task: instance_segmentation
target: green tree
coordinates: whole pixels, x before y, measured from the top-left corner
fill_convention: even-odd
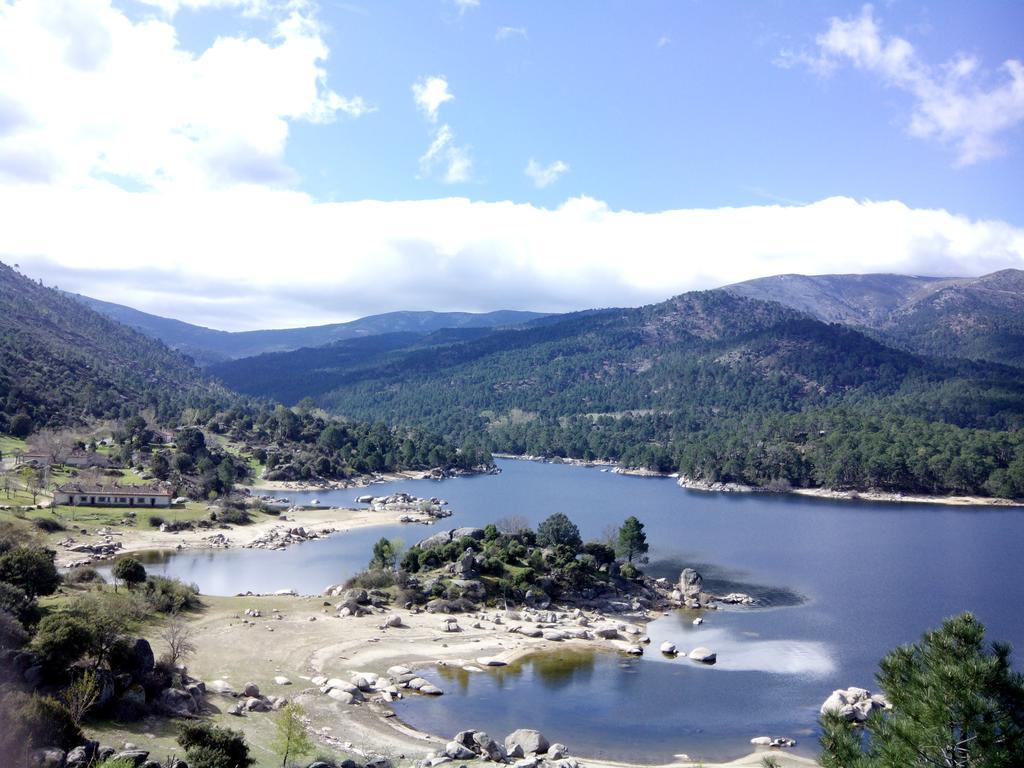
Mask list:
[[[112,570],[112,574],[116,586],[117,581],[122,581],[131,589],[145,581],[147,577],[146,571],[143,565],[137,560],[130,557],[121,559],[117,562]]]
[[[633,562],[634,558],[643,557],[648,552],[649,548],[643,524],[634,516],[630,516],[625,520],[618,533],[616,551],[619,556],[626,558],[629,563]]]
[[[394,569],[397,561],[400,545],[395,541],[382,537],[379,541],[374,544],[370,564],[370,568]]]
[[[21,589],[30,599],[51,594],[56,591],[61,579],[54,562],[55,554],[52,550],[25,546],[17,546],[0,555],[0,580]]]
[[[249,748],[242,733],[230,729],[218,727],[204,721],[191,721],[179,726],[177,741],[184,751],[190,768],[246,768],[256,762],[249,755]]]
[[[77,660],[87,653],[93,641],[93,634],[89,623],[84,619],[69,613],[56,613],[48,615],[41,620],[32,643],[32,648],[37,654],[45,670],[52,675],[60,675]]]
[[[578,551],[582,545],[582,541],[578,527],[563,513],[555,513],[542,522],[537,528],[537,543],[542,546],[565,546],[574,551]]]
[[[864,737],[835,712],[822,717],[822,765],[826,768],[1006,768],[1024,765],[1024,676],[1011,669],[1009,645],[999,643],[985,644],[985,628],[972,614],[965,613],[945,621],[940,629],[926,632],[920,642],[895,649],[881,661],[878,679],[892,706],[891,712],[875,713],[867,722]]]
[[[281,709],[276,718],[276,735],[271,747],[282,756],[281,768],[286,768],[289,758],[298,758],[313,751],[313,744],[308,735],[302,721],[305,712],[301,706],[293,702],[286,705]]]

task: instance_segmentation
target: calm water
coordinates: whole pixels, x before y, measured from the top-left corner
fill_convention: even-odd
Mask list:
[[[415,698],[396,704],[403,720],[443,736],[471,726],[501,735],[519,727],[542,727],[547,736],[584,755],[664,761],[681,751],[703,759],[733,758],[749,751],[749,738],[762,735],[797,737],[802,751],[814,753],[816,710],[834,687],[873,686],[877,660],[894,645],[912,641],[947,616],[969,608],[987,624],[991,636],[1024,648],[1024,570],[1024,511],[830,501],[780,496],[709,494],[681,490],[673,480],[628,477],[573,467],[504,460],[501,475],[443,481],[407,481],[373,487],[375,495],[397,490],[449,499],[455,514],[441,526],[482,525],[505,516],[520,515],[535,523],[554,512],[565,512],[592,538],[632,513],[645,523],[651,545],[649,573],[675,578],[685,564],[698,567],[711,591],[740,590],[759,596],[765,608],[710,612],[700,628],[684,613],[651,624],[652,649],[640,660],[627,660],[613,653],[560,653],[527,661],[519,666],[477,674],[451,673],[441,700]],[[408,545],[439,528],[391,526],[345,533],[280,552],[240,550],[176,554],[149,568],[196,583],[209,595],[291,588],[314,594],[364,566],[373,542],[382,536],[402,538]],[[663,659],[655,650],[664,638],[684,648],[706,645],[719,653],[714,667]],[[366,490],[288,494],[294,500],[348,506]]]

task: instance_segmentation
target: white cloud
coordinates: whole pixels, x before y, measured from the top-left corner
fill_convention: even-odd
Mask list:
[[[823,75],[830,74],[844,62],[879,76],[886,85],[908,92],[914,97],[914,109],[906,129],[915,137],[937,140],[956,149],[958,165],[967,166],[1005,153],[1001,135],[1024,123],[1024,65],[1018,60],[1007,60],[1001,65],[1002,82],[992,86],[985,85],[991,78],[982,72],[977,58],[961,54],[935,68],[923,61],[911,43],[897,36],[884,37],[870,5],[865,5],[860,15],[846,19],[832,18],[826,31],[816,38],[818,49],[815,53],[782,51],[775,63],[783,68],[802,64]]]
[[[0,257],[64,288],[217,327],[248,328],[319,323],[390,310],[529,308],[552,311],[653,302],[677,293],[777,273],[901,272],[914,274],[975,275],[1007,267],[1024,268],[1024,230],[1000,221],[973,220],[941,210],[912,209],[899,202],[869,202],[835,197],[807,205],[769,205],[738,208],[670,210],[652,213],[613,210],[598,200],[574,197],[553,210],[509,202],[472,202],[462,198],[389,202],[316,203],[300,192],[248,186],[232,190],[128,192],[101,182],[88,188],[0,185],[4,226],[0,228]]]
[[[17,124],[0,134],[0,178],[84,184],[90,178],[112,178],[136,185],[160,187],[176,184],[195,186],[242,182],[290,181],[294,175],[282,160],[291,121],[330,122],[340,113],[356,117],[371,110],[360,97],[346,98],[329,89],[322,64],[329,54],[314,16],[302,2],[272,7],[259,2],[185,0],[158,3],[169,15],[184,5],[233,5],[253,13],[264,13],[271,29],[266,39],[246,34],[220,36],[199,54],[182,49],[171,19],[147,17],[134,21],[106,0],[18,0],[0,7],[0,127],[8,113],[18,116]]]
[[[663,35],[657,40],[656,45],[657,48],[663,48],[669,45],[672,41],[670,37],[666,35]]]
[[[537,188],[544,188],[549,186],[559,179],[562,175],[570,170],[569,165],[559,159],[546,166],[540,165],[535,159],[531,158],[523,172],[531,179]]]
[[[480,0],[452,0],[452,1],[459,11],[460,15],[469,10],[477,8],[480,6]]]
[[[528,36],[526,27],[521,27],[503,26],[498,28],[495,34],[495,39],[499,41],[507,40],[512,38],[519,37],[525,40]]]
[[[447,80],[442,76],[430,76],[422,79],[412,85],[412,90],[416,104],[423,112],[430,122],[436,122],[441,105],[454,99],[454,95],[449,91]]]
[[[448,124],[443,124],[437,131],[431,144],[419,161],[421,177],[432,177],[435,168],[439,165],[445,167],[441,178],[446,183],[459,183],[468,181],[471,175],[472,164],[467,147],[461,147],[455,144],[453,132]]]

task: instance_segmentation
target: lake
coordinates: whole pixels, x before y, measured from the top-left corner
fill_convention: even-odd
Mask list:
[[[652,644],[644,658],[627,659],[613,653],[553,653],[487,673],[448,672],[444,697],[433,701],[415,697],[395,704],[399,716],[414,726],[446,736],[469,726],[502,735],[518,727],[541,727],[550,740],[566,743],[579,755],[660,762],[679,752],[707,760],[734,758],[750,751],[749,738],[760,735],[796,737],[799,752],[815,754],[817,709],[833,689],[855,685],[873,689],[877,661],[893,646],[912,641],[948,616],[970,609],[988,626],[989,636],[1024,648],[1024,564],[1024,510],[822,500],[789,495],[712,494],[680,489],[672,479],[630,477],[589,468],[500,460],[502,474],[442,481],[403,481],[354,490],[285,494],[294,501],[350,506],[365,492],[382,495],[398,490],[448,499],[454,515],[439,526],[478,526],[516,514],[535,524],[554,512],[568,513],[586,537],[599,537],[607,527],[635,514],[645,525],[651,547],[648,574],[676,579],[683,566],[698,568],[710,592],[743,591],[758,597],[760,607],[709,612],[702,627],[694,627],[687,613],[673,614],[648,626]],[[385,535],[411,544],[440,528],[406,525],[351,531],[279,552],[258,550],[191,551],[159,557],[148,569],[198,584],[204,593],[268,592],[287,587],[314,594],[365,566],[373,542]],[[655,649],[666,638],[683,648],[705,645],[718,652],[719,663],[711,667],[662,658]]]

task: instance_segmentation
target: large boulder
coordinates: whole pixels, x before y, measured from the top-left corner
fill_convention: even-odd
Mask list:
[[[522,758],[528,755],[542,754],[547,752],[550,745],[547,739],[538,731],[530,729],[518,729],[507,736],[504,741],[506,751],[510,757]]]
[[[452,539],[452,531],[442,531],[420,541],[416,546],[423,550],[429,550],[439,548],[447,545]]]
[[[173,688],[168,688],[161,692],[158,702],[160,709],[168,715],[176,717],[189,717],[198,713],[199,705],[195,697],[186,691]]]
[[[445,755],[453,760],[472,760],[478,755],[471,749],[458,741],[453,740],[447,744],[444,751]]]
[[[77,746],[68,752],[65,759],[65,768],[88,768],[93,763],[99,746],[98,742],[88,740],[85,744]]]
[[[209,682],[206,689],[216,693],[228,696],[235,696],[235,691],[232,685],[225,680],[220,679]]]
[[[452,530],[451,534],[451,540],[458,540],[462,538],[471,538],[475,540],[481,540],[484,536],[484,531],[482,528],[472,527],[463,527]]]
[[[840,689],[833,691],[820,708],[820,713],[824,715],[831,712],[839,715],[849,722],[864,723],[876,710],[889,709],[891,705],[883,694],[873,694],[864,688],[852,687],[847,689]]]
[[[478,731],[474,731],[472,736],[475,747],[471,747],[483,757],[494,762],[506,762],[508,755],[506,748],[488,736],[486,732]]]
[[[63,768],[65,761],[65,751],[53,747],[34,750],[30,756],[30,763],[31,768]]]
[[[155,656],[150,644],[145,638],[137,638],[132,646],[131,652],[134,670],[133,671],[143,674],[150,672],[154,669],[155,663]]]
[[[703,590],[703,578],[697,571],[691,568],[686,568],[680,573],[679,584],[679,589],[684,598],[697,598]]]
[[[717,660],[717,654],[706,647],[697,647],[691,651],[688,655],[690,659],[701,663],[712,664]]]

